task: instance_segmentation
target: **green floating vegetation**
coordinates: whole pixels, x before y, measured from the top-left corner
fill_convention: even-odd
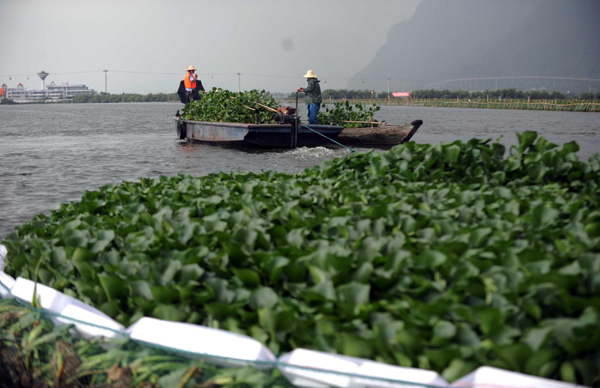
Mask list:
[[[335,102],[331,108],[326,103],[322,104],[324,109],[319,112],[318,118],[319,124],[328,125],[330,124],[350,128],[358,128],[368,126],[366,123],[371,122],[378,125],[378,121],[373,121],[373,117],[381,108],[380,106],[376,105],[367,106],[360,103],[352,104],[348,101],[342,102]]]
[[[5,271],[11,275],[34,279],[101,309],[126,326],[143,316],[201,324],[252,336],[278,353],[301,347],[372,359],[390,364],[436,370],[451,381],[483,365],[586,385],[597,382],[600,359],[600,159],[597,154],[585,162],[577,158],[578,145],[571,141],[560,148],[531,132],[523,132],[509,152],[497,141],[475,139],[435,145],[408,143],[384,152],[354,153],[293,175],[274,172],[217,174],[200,177],[185,175],[103,186],[99,190],[86,192],[80,202],[65,204],[49,215],[39,214],[5,238],[9,253]]]
[[[266,91],[253,90],[239,93],[213,88],[212,90],[204,94],[200,100],[192,101],[182,111],[181,119],[195,121],[241,123],[274,124],[274,111],[279,107],[279,103]],[[362,123],[348,123],[348,121],[359,121],[363,122],[370,121],[377,124],[373,119],[373,115],[380,110],[381,106],[374,106],[368,107],[359,103],[351,104],[347,101],[334,103],[332,108],[324,104],[324,108],[319,114],[319,123],[326,125],[332,124],[347,127],[360,127],[366,125]]]
[[[274,123],[274,113],[267,108],[276,109],[280,104],[266,91],[253,90],[239,93],[214,88],[205,94],[204,93],[200,100],[191,101],[182,112],[181,118],[184,120],[218,122],[243,123],[256,123],[263,124]]]
[[[234,369],[222,368],[207,364],[202,360],[192,360],[158,349],[145,346],[129,341],[113,345],[107,350],[99,340],[75,339],[69,332],[71,326],[67,325],[57,328],[39,312],[9,300],[0,300],[0,386],[20,388],[45,387],[61,387],[65,388],[86,387],[116,387],[171,388],[175,387],[188,388],[196,387],[207,388],[224,386],[231,387],[293,387],[277,370],[263,372],[253,368],[238,368]]]

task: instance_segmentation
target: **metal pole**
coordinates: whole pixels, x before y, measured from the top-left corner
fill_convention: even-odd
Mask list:
[[[105,93],[107,93],[107,76],[108,70],[104,70],[103,72],[105,73]]]
[[[291,148],[295,148],[297,147],[297,143],[298,125],[299,127],[298,118],[298,92],[296,92],[296,110],[294,120],[294,122],[292,126],[291,137]]]
[[[237,73],[238,77],[238,93],[240,93],[241,89],[241,73]]]
[[[390,78],[388,78],[388,103],[390,100]]]

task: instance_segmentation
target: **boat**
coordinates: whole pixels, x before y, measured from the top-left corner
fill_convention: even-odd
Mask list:
[[[298,124],[295,132],[296,123],[270,124],[254,124],[181,120],[179,116],[175,116],[176,132],[179,139],[185,139],[192,142],[198,142],[219,145],[270,148],[288,148],[326,146],[336,146],[335,142],[345,145],[373,147],[390,147],[410,140],[422,124],[422,120],[417,120],[401,125],[382,125],[377,127],[361,128],[344,128],[343,126]]]
[[[176,130],[179,139],[185,139],[189,141],[232,146],[251,146],[269,148],[294,148],[294,124],[253,124],[220,122],[186,121],[176,118]],[[340,126],[318,125],[310,125],[312,131],[303,125],[298,126],[296,147],[313,147],[332,142],[326,138],[335,140],[345,128]]]
[[[410,141],[417,131],[423,124],[423,120],[415,120],[410,123],[399,125],[384,124],[378,127],[366,128],[345,128],[337,139],[342,144],[356,146],[381,147],[389,147]]]

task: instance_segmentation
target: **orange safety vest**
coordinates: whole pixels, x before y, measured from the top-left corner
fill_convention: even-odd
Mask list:
[[[187,89],[195,89],[196,87],[196,82],[197,76],[189,72],[187,72],[184,78],[184,82],[186,90]]]

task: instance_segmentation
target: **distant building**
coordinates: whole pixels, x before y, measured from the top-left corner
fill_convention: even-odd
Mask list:
[[[70,99],[76,96],[81,95],[92,95],[97,93],[93,89],[89,89],[86,85],[82,84],[76,84],[70,85],[68,82],[61,85],[56,85],[53,81],[48,87],[47,91],[53,98]]]
[[[40,101],[53,102],[59,102],[71,100],[74,97],[80,95],[92,95],[97,93],[93,89],[89,89],[85,84],[74,84],[64,83],[61,85],[57,85],[53,82],[44,90],[26,90],[20,82],[16,88],[9,88],[4,85],[3,86],[7,98],[17,103],[42,102]]]

